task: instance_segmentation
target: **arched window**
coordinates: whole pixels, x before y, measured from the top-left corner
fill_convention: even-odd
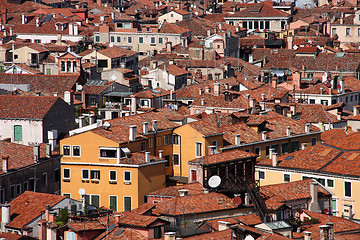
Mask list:
[[[67,61],[67,72],[71,72],[72,68],[71,70],[71,62],[69,61]]]
[[[61,71],[64,72],[65,72],[65,63],[63,60],[61,63]]]
[[[77,62],[75,61],[73,61],[73,72],[77,72]]]

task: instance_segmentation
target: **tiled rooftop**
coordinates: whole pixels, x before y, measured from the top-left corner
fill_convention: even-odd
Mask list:
[[[225,162],[232,161],[240,159],[244,159],[253,158],[257,156],[256,154],[250,153],[244,151],[238,150],[231,150],[233,151],[228,151],[216,154],[206,156],[189,161],[190,164],[193,164],[210,165]]]
[[[172,186],[155,191],[148,193],[147,196],[154,196],[169,197],[174,197],[179,196],[179,190],[183,189],[187,189],[188,191],[188,195],[194,195],[201,194],[203,191],[203,186],[199,183],[197,182],[193,182],[195,183],[184,184],[182,185]]]

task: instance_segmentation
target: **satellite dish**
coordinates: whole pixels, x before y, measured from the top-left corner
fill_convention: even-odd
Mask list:
[[[296,46],[295,44],[293,47],[294,50],[297,50],[298,48],[297,44]]]
[[[105,122],[103,125],[103,126],[107,131],[110,127],[110,123],[109,122]]]
[[[83,196],[85,193],[85,189],[81,188],[80,187],[79,191],[78,191],[81,196]]]
[[[77,84],[77,90],[80,91],[83,89],[83,86],[79,84],[78,86]]]
[[[215,188],[219,186],[221,183],[221,178],[219,176],[215,175],[209,178],[211,179],[208,180],[208,184],[211,188]]]

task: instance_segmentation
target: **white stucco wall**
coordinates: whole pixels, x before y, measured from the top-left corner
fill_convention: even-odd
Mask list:
[[[33,142],[42,143],[43,139],[43,125],[42,121],[38,120],[22,120],[4,119],[0,119],[0,135],[2,139],[7,138],[11,138],[12,143],[14,140],[14,126],[17,125],[21,125],[22,127],[22,141],[16,143],[20,143],[25,145],[29,145],[29,143]]]

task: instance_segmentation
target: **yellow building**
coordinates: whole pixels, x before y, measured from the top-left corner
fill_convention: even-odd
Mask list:
[[[172,173],[170,160],[172,156],[172,130],[179,125],[167,120],[162,113],[147,113],[111,120],[101,127],[66,138],[60,142],[62,157],[61,161],[62,175],[61,194],[80,200],[79,188],[85,189],[86,198],[89,204],[108,207],[118,211],[129,210],[135,208],[144,203],[144,196],[148,193],[166,187],[166,172]],[[160,157],[153,157],[158,153]]]
[[[309,178],[316,179],[321,185],[325,187],[333,193],[331,210],[333,215],[359,219],[360,213],[360,195],[356,195],[356,189],[360,189],[360,170],[359,166],[360,160],[360,144],[357,143],[359,138],[359,134],[353,134],[339,140],[329,142],[325,145],[319,144],[300,151],[288,154],[277,158],[277,154],[270,159],[261,160],[256,166],[257,174],[256,178],[260,180],[260,185],[265,185],[296,181]]]

